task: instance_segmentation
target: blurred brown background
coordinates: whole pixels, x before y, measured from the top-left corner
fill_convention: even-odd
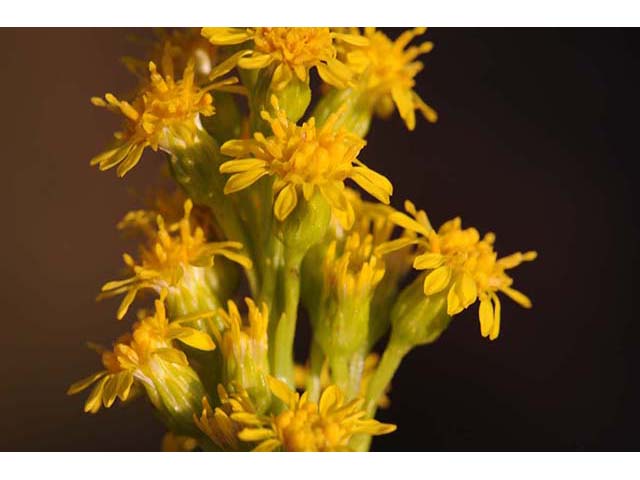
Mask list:
[[[440,121],[435,126],[419,120],[415,133],[407,133],[399,119],[375,123],[362,159],[394,180],[396,207],[407,197],[426,209],[436,224],[461,213],[466,224],[497,231],[499,253],[536,248],[541,258],[515,272],[516,284],[533,298],[534,309],[526,312],[505,299],[501,339],[490,344],[479,336],[475,307],[457,318],[438,343],[410,353],[393,384],[392,407],[382,418],[399,423],[399,432],[374,442],[374,448],[390,450],[513,450],[638,449],[637,323],[632,311],[638,235],[632,167],[636,160],[638,35],[636,30],[494,29],[435,29],[429,31],[436,48],[428,56],[416,90],[439,111]],[[97,29],[1,29],[0,34],[0,92],[3,169],[0,202],[4,213],[0,249],[2,253],[0,360],[0,450],[157,450],[163,430],[143,401],[90,416],[82,413],[83,396],[65,397],[66,386],[98,368],[96,355],[82,346],[86,339],[107,343],[126,327],[114,319],[116,301],[94,302],[100,284],[119,275],[121,252],[131,248],[113,228],[124,212],[138,205],[132,191],[158,179],[159,158],[149,154],[122,182],[111,172],[101,173],[87,165],[90,157],[102,149],[120,120],[88,103],[91,95],[129,91],[135,82],[118,60],[123,55],[143,55],[143,48],[127,39],[131,33],[149,37],[147,30]]]

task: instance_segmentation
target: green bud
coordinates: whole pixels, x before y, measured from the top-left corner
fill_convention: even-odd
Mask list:
[[[234,302],[229,301],[227,310],[222,312],[226,329],[223,334],[220,348],[224,361],[224,384],[237,384],[247,391],[258,411],[263,412],[267,410],[271,403],[271,393],[267,381],[267,376],[270,372],[268,354],[268,334],[269,312],[266,303],[259,309],[252,300],[247,298],[246,300],[248,311],[246,322],[242,317]]]
[[[301,199],[297,204],[295,208],[281,224],[279,235],[282,240],[288,255],[301,260],[311,247],[321,241],[324,237],[328,229],[331,216],[331,210],[330,206],[324,197],[316,191],[309,201]]]
[[[330,294],[325,297],[326,304],[321,315],[312,319],[315,339],[329,358],[337,358],[344,359],[363,349],[367,342],[368,336],[368,325],[370,306],[370,299],[355,297],[351,299],[344,298],[339,300],[334,294]]]
[[[223,191],[225,179],[218,170],[224,159],[219,151],[219,147],[216,141],[200,126],[189,139],[179,138],[173,135],[168,150],[171,154],[170,161],[171,173],[175,179],[192,199],[196,203],[210,206],[224,199]]]
[[[362,91],[352,88],[341,89],[343,90],[333,88],[321,98],[314,110],[313,115],[316,119],[317,125],[320,126],[326,122],[330,115],[342,108],[346,108],[345,113],[336,121],[335,129],[344,128],[363,138],[365,137],[369,129],[371,123],[373,112],[370,102],[367,97]]]
[[[252,120],[252,130],[270,133],[270,129],[260,116],[260,112],[264,110],[273,113],[273,107],[271,101],[272,96],[276,96],[280,108],[285,111],[288,119],[296,124],[302,118],[308,107],[311,101],[311,90],[308,82],[302,81],[295,76],[283,87],[278,85],[274,85],[272,78],[272,74],[273,70],[268,68],[260,71],[251,97],[252,113],[255,116]]]
[[[224,195],[224,187],[226,180],[219,171],[220,165],[224,162],[224,158],[220,152],[217,142],[200,126],[187,138],[172,137],[168,150],[171,154],[170,159],[170,169],[173,177],[195,203],[208,206],[212,210],[215,220],[227,239],[241,242],[250,257],[252,248],[234,204],[232,196]]]
[[[402,345],[413,346],[431,343],[437,339],[449,325],[451,318],[447,313],[447,291],[425,297],[423,290],[424,275],[421,275],[402,291],[398,297],[391,311],[391,320],[392,326],[391,341]]]
[[[166,355],[156,354],[149,362],[140,378],[148,394],[150,400],[156,408],[160,417],[168,429],[178,434],[196,436],[200,434],[193,421],[193,415],[202,412],[202,399],[205,395],[205,390],[198,376],[184,359],[171,359]],[[179,356],[179,352],[171,350],[173,356]]]
[[[210,267],[202,267],[188,266],[183,268],[183,275],[177,285],[170,288],[166,299],[168,312],[170,318],[175,318],[192,315],[201,312],[216,312],[222,305],[220,301],[207,280],[212,275],[213,269]],[[192,322],[191,326],[212,335],[214,331],[209,327],[209,323],[203,319],[197,319]],[[212,320],[215,327],[219,331],[224,327],[218,318],[213,316]]]

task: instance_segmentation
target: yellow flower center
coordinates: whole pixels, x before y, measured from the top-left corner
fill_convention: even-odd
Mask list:
[[[289,64],[293,68],[297,66],[303,66],[307,68],[315,65],[322,60],[333,58],[336,54],[329,28],[325,27],[308,28],[292,27],[264,28],[257,28],[254,36],[255,48],[259,52],[271,55],[279,61]]]
[[[346,441],[350,436],[347,431],[343,429],[340,423],[333,421],[329,418],[321,417],[318,412],[318,406],[314,403],[307,403],[295,411],[286,411],[277,416],[275,420],[275,426],[285,451],[331,451],[346,446]]]

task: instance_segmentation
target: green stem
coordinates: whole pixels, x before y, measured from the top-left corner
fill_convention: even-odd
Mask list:
[[[285,259],[285,263],[283,271],[282,288],[282,292],[284,299],[284,309],[276,327],[275,338],[274,367],[274,375],[283,381],[293,388],[293,347],[295,332],[298,306],[300,294],[300,267],[302,256],[298,255],[291,255]]]
[[[320,395],[322,386],[321,385],[321,374],[324,361],[324,353],[321,347],[317,342],[312,340],[310,356],[310,370],[306,388],[311,402],[318,402]]]
[[[410,349],[408,345],[395,342],[392,338],[383,355],[379,365],[371,379],[368,388],[366,398],[366,406],[368,415],[372,418],[375,413],[378,400],[383,395],[384,391],[391,381],[403,358]]]
[[[332,383],[336,384],[341,391],[346,395],[347,393],[350,378],[349,375],[349,363],[347,358],[340,356],[330,357],[331,374],[332,378]]]
[[[347,400],[350,400],[359,395],[364,367],[364,361],[365,353],[362,351],[358,351],[353,355],[349,364],[349,383],[346,392]]]
[[[396,341],[392,337],[383,355],[380,363],[369,384],[366,397],[366,405],[367,413],[370,418],[374,418],[377,408],[377,403],[387,386],[391,381],[403,358],[407,354],[411,347]],[[372,436],[361,434],[353,437],[350,443],[351,448],[357,451],[368,451],[372,440]]]

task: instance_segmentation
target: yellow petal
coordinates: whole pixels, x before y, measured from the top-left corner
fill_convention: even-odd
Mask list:
[[[277,449],[281,444],[279,440],[275,439],[269,439],[260,443],[253,451],[256,452],[271,452]]]
[[[248,187],[268,173],[264,168],[258,168],[257,169],[251,170],[245,172],[232,175],[224,186],[224,194],[232,193]]]
[[[277,219],[281,221],[284,221],[297,205],[297,196],[295,184],[287,184],[279,193],[274,204],[274,213]]]
[[[474,303],[477,297],[477,287],[475,282],[472,276],[468,273],[464,272],[461,277],[457,286],[462,302],[463,308],[466,308],[473,303]]]
[[[370,43],[369,39],[361,35],[352,34],[336,33],[332,33],[333,37],[337,39],[345,42],[355,46],[364,47],[368,46]]]
[[[243,159],[231,160],[224,163],[220,166],[219,171],[224,174],[239,173],[259,168],[263,168],[267,165],[266,161],[253,158]],[[221,152],[225,154],[227,153]]]
[[[531,300],[524,294],[516,290],[509,287],[504,287],[500,289],[500,290],[521,306],[525,308],[531,308],[532,304]]]
[[[108,377],[103,377],[95,386],[91,392],[85,403],[84,410],[87,413],[97,413],[101,407],[102,401],[102,395],[104,384],[107,378]]]
[[[222,250],[217,253],[223,256],[248,269],[253,267],[252,261],[247,257],[239,253],[234,252],[227,250]]]
[[[385,242],[376,247],[375,251],[375,255],[382,256],[387,254],[401,249],[413,244],[417,243],[416,240],[405,237],[400,238]]]
[[[90,162],[92,166],[99,164],[101,169],[105,170],[121,162],[131,149],[133,145],[128,144],[112,149],[106,151],[92,158]],[[107,167],[103,167],[104,164]]]
[[[461,300],[458,294],[457,282],[454,282],[452,286],[450,287],[447,298],[447,314],[451,316],[455,315],[461,312],[463,308]]]
[[[390,181],[382,175],[366,167],[360,166],[354,168],[350,176],[352,179],[366,191],[385,204],[389,204],[389,197],[392,195],[393,187]]]
[[[231,415],[231,419],[238,422],[246,425],[259,426],[263,424],[263,420],[255,414],[246,412],[238,412]]]
[[[72,384],[67,391],[67,395],[72,395],[77,393],[87,388],[95,382],[107,374],[107,371],[101,371],[80,380]]]
[[[134,146],[123,161],[120,164],[117,169],[117,175],[122,178],[125,174],[133,168],[139,161],[143,153],[144,149],[146,145],[143,142]],[[102,164],[99,168],[103,169]]]
[[[411,131],[415,129],[415,111],[411,93],[411,89],[399,86],[395,86],[391,88],[391,93],[393,100],[397,107],[401,117],[405,122],[407,128]]]
[[[413,96],[414,100],[414,104],[421,112],[426,119],[431,123],[435,123],[438,119],[438,115],[436,111],[422,100],[414,91]]]
[[[241,58],[238,62],[238,66],[245,69],[260,69],[265,67],[269,65],[275,58],[268,54],[259,54],[254,52],[252,56],[246,57]]]
[[[450,267],[446,266],[442,266],[434,270],[427,275],[424,282],[424,295],[431,295],[439,292],[443,290],[448,286],[451,279],[452,271]]]
[[[319,405],[319,411],[320,415],[324,417],[332,408],[338,404],[341,395],[339,390],[336,385],[331,385],[325,389],[320,398]]]
[[[296,395],[290,390],[287,384],[276,378],[269,375],[268,379],[269,387],[272,393],[279,399],[283,402],[288,405],[295,403],[296,399]]]
[[[222,145],[220,149],[221,153],[227,156],[232,157],[240,157],[245,156],[253,152],[254,143],[253,140],[248,140],[234,139],[226,142]]]
[[[347,85],[343,79],[333,70],[323,63],[318,63],[316,67],[318,73],[323,81],[330,85],[334,86],[337,88],[343,89],[347,87]]]
[[[124,371],[126,372],[121,372],[119,376],[119,380],[117,388],[117,394],[121,401],[126,401],[129,395],[134,380],[133,375],[128,371]]]
[[[489,298],[486,298],[480,301],[479,316],[481,331],[481,335],[485,337],[489,336],[494,322],[494,313],[492,304]]]
[[[137,288],[131,288],[127,293],[123,299],[118,309],[117,314],[117,319],[122,320],[126,314],[130,306],[134,300],[138,290]]]
[[[234,68],[237,64],[241,57],[251,52],[248,50],[242,50],[237,52],[219,64],[213,67],[209,75],[209,79],[213,80],[220,77],[224,75]]]
[[[169,327],[172,331],[171,336],[178,339],[187,345],[196,349],[206,351],[210,351],[215,349],[215,344],[209,335],[193,328],[187,327]]]
[[[429,231],[426,227],[407,215],[403,213],[399,212],[394,212],[389,216],[389,220],[399,226],[407,230],[422,234],[424,236],[428,236]]]
[[[203,27],[200,33],[211,42],[216,45],[233,45],[242,43],[252,38],[252,34],[246,30],[241,28],[225,27]]]
[[[270,429],[257,429],[247,428],[238,433],[238,437],[241,441],[248,442],[252,442],[261,441],[272,438],[276,434]]]
[[[415,258],[413,265],[414,268],[418,270],[434,269],[441,266],[444,261],[445,257],[439,253],[427,252]]]

